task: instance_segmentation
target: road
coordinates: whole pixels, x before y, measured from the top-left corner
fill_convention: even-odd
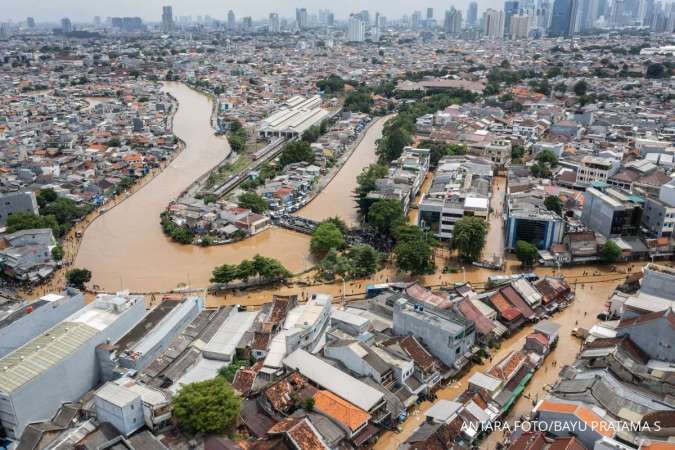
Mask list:
[[[504,229],[503,214],[506,189],[506,177],[502,176],[497,176],[493,178],[491,198],[490,199],[490,211],[488,219],[489,226],[486,240],[486,244],[483,250],[482,258],[484,261],[499,262],[502,258],[504,250]]]

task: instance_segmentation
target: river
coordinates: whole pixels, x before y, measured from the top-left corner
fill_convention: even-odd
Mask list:
[[[166,88],[180,103],[174,119],[174,133],[185,142],[185,148],[166,169],[141,189],[99,217],[86,229],[74,266],[89,268],[93,275],[91,284],[107,290],[129,289],[133,291],[151,291],[172,289],[184,284],[199,287],[208,287],[210,273],[214,266],[225,263],[236,263],[257,253],[279,259],[290,270],[296,272],[308,267],[307,255],[309,246],[309,236],[274,228],[235,244],[205,248],[174,243],[163,235],[159,222],[159,216],[166,206],[196,179],[211,169],[230,153],[230,149],[226,139],[215,136],[210,124],[212,104],[209,98],[179,83],[167,83]]]
[[[319,221],[338,215],[350,227],[358,226],[360,222],[358,210],[353,194],[357,186],[357,178],[363,168],[377,162],[376,147],[376,141],[381,137],[384,125],[391,116],[376,118],[370,126],[344,165],[321,193],[305,207],[298,211],[297,215]]]

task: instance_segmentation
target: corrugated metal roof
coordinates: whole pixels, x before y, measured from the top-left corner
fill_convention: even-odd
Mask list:
[[[0,360],[0,392],[10,393],[43,373],[60,362],[75,351],[83,344],[98,333],[98,329],[81,322],[63,322]]]

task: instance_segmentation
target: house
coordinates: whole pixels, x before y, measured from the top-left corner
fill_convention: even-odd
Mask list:
[[[553,435],[562,437],[572,435],[586,448],[594,448],[595,443],[605,437],[613,439],[616,427],[602,415],[600,411],[578,402],[567,402],[552,400],[541,400],[534,408],[533,413],[537,420],[547,423]],[[563,424],[565,426],[553,427],[553,423]],[[576,430],[571,432],[567,430]]]

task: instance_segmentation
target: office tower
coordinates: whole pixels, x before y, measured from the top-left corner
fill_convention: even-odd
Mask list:
[[[144,29],[143,23],[141,17],[111,17],[111,27],[119,29],[125,31],[139,31]]]
[[[429,21],[433,19],[433,8],[429,7],[428,6],[426,13],[426,20]]]
[[[69,33],[73,31],[72,23],[71,22],[69,18],[64,18],[62,19],[61,20],[61,31],[64,33]]]
[[[28,17],[26,21],[27,27],[27,28],[32,29],[36,28],[35,27],[35,21],[33,17]]]
[[[166,32],[173,30],[174,26],[172,8],[171,6],[164,6],[162,9],[162,30]]]
[[[253,26],[252,25],[252,18],[251,16],[247,16],[242,18],[242,27],[247,30],[251,30]]]
[[[451,9],[445,12],[444,25],[444,31],[449,34],[453,35],[457,35],[461,32],[462,22],[462,16],[461,12],[453,7]]]
[[[365,42],[365,24],[361,18],[360,14],[351,14],[350,17],[348,27],[348,42]]]
[[[511,32],[510,26],[511,24],[511,17],[519,13],[520,6],[518,0],[507,0],[504,4],[504,20],[505,32],[508,36]]]
[[[370,20],[369,11],[367,10],[363,10],[357,14],[359,16],[366,27],[370,24]]]
[[[528,36],[530,21],[530,17],[527,15],[519,14],[511,17],[511,38],[518,39],[527,38]]]
[[[575,30],[575,20],[577,19],[578,1],[576,0],[555,0],[553,8],[549,30],[549,36],[554,37],[568,37],[574,34]]]
[[[280,26],[279,15],[276,13],[270,13],[269,15],[268,28],[269,32],[274,33],[279,33],[280,31]]]
[[[376,12],[374,18],[374,26],[379,29],[380,29],[379,23],[380,13],[378,12]]]
[[[236,28],[236,18],[235,14],[233,10],[229,10],[227,16],[227,29],[231,31],[235,30]]]
[[[413,29],[417,29],[420,28],[421,24],[421,12],[419,11],[414,11],[413,15],[412,13],[412,18],[411,25]]]
[[[298,28],[302,30],[307,28],[308,23],[307,10],[304,8],[299,8],[301,9],[296,9],[296,23]]]
[[[473,1],[469,3],[469,4],[467,12],[467,24],[470,26],[476,26],[478,19],[478,5],[476,1]]]
[[[94,16],[94,20],[93,21],[96,28],[97,26],[97,28],[101,26],[101,17],[99,16]]]
[[[6,38],[10,36],[10,24],[6,22],[2,22],[4,23],[0,23],[0,37],[2,38]]]
[[[379,16],[378,25],[379,29],[384,30],[387,26],[387,20],[386,16],[381,15]]]
[[[579,6],[577,10],[577,17],[575,21],[576,27],[579,31],[583,31],[591,29],[594,27],[597,16],[598,4],[597,0],[579,0]]]
[[[334,17],[334,13],[330,12],[329,12],[326,17],[326,25],[331,26],[333,26],[335,22]]]
[[[495,10],[491,8],[486,10],[483,14],[483,32],[485,36],[491,39],[499,39],[503,38],[504,34],[504,12]]]

